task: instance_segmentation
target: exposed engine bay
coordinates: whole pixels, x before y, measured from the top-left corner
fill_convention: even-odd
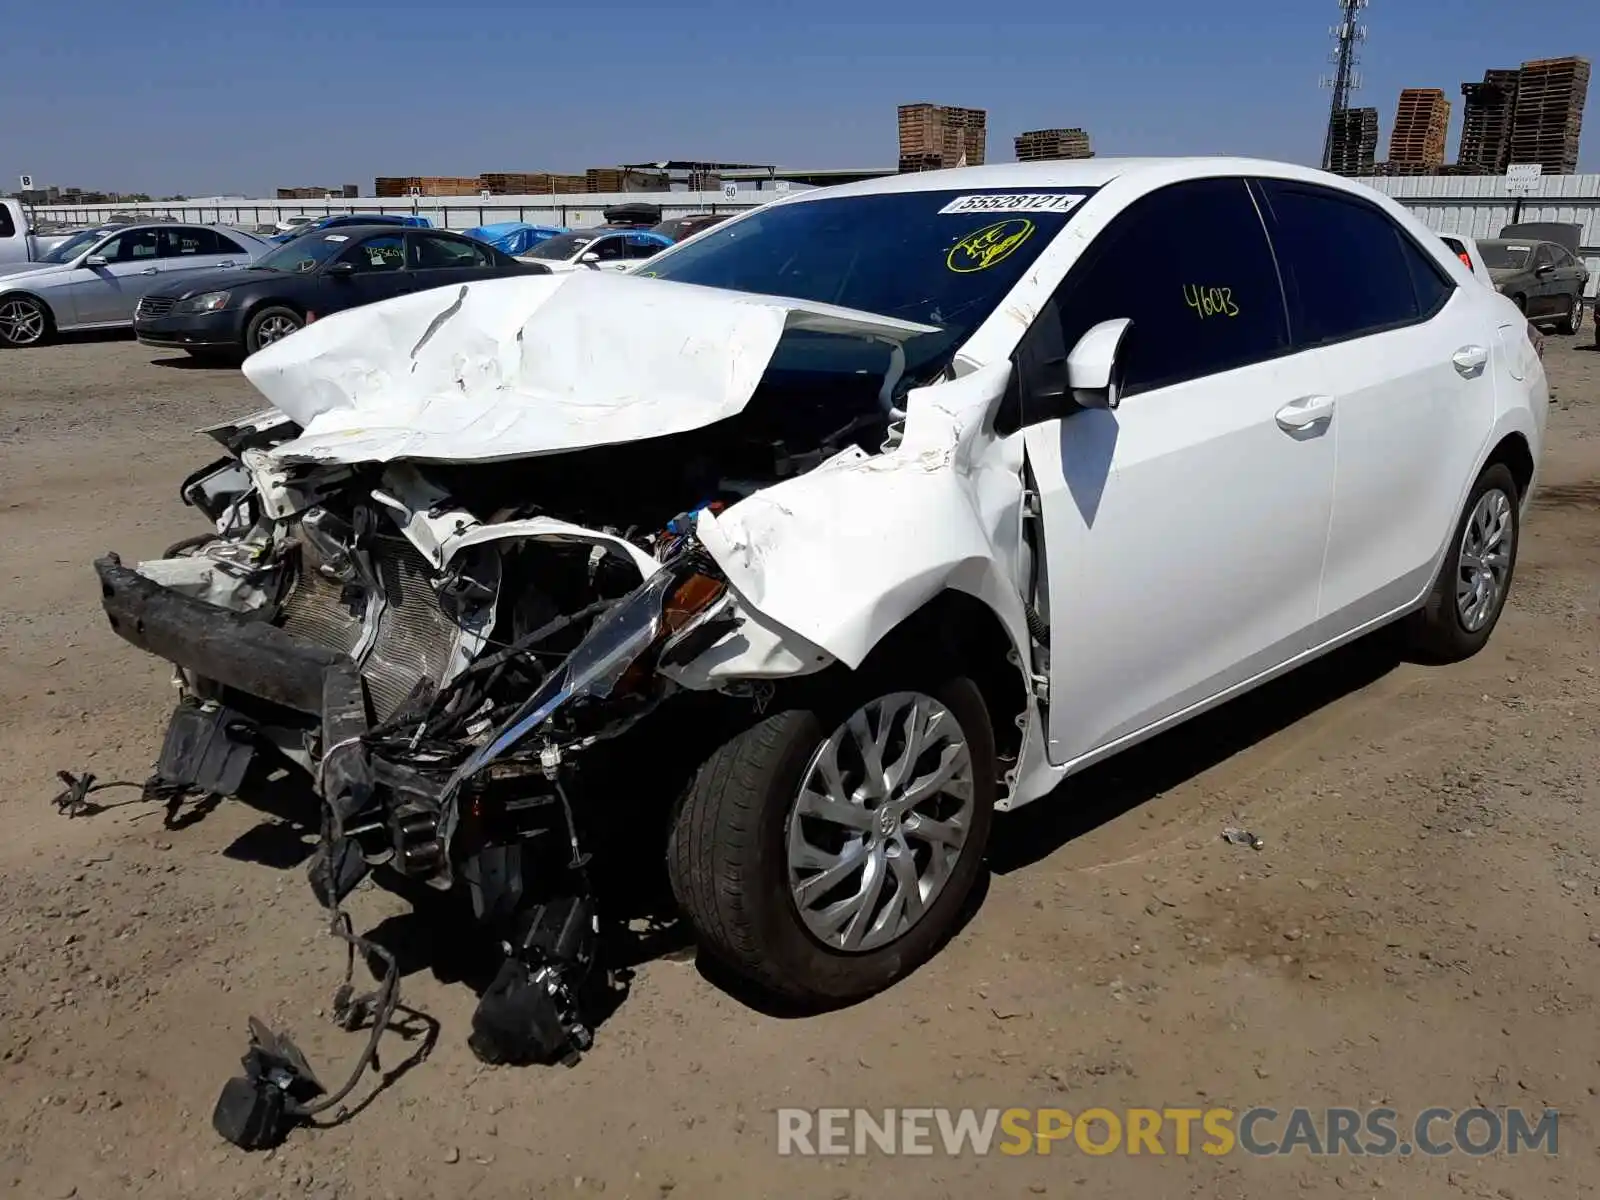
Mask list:
[[[180,694],[153,780],[164,794],[233,795],[257,755],[281,755],[308,771],[322,805],[322,835],[310,869],[312,888],[352,953],[385,956],[352,932],[338,905],[375,868],[442,890],[461,888],[505,955],[499,973],[480,1000],[469,1042],[481,1060],[498,1063],[573,1061],[592,1041],[584,996],[599,974],[600,905],[591,864],[617,814],[617,739],[647,735],[663,746],[705,742],[722,712],[761,713],[777,682],[857,664],[876,639],[972,563],[997,576],[991,526],[1019,520],[1018,463],[988,474],[968,465],[955,485],[949,468],[976,426],[955,408],[927,407],[921,427],[908,425],[906,362],[901,342],[929,331],[867,314],[686,289],[702,319],[731,327],[716,357],[664,343],[632,365],[728,380],[727,396],[693,418],[627,398],[624,371],[614,401],[601,384],[577,399],[537,398],[561,379],[548,354],[472,406],[474,384],[457,350],[444,365],[464,399],[456,412],[435,386],[389,411],[362,396],[374,371],[346,372],[316,341],[347,348],[356,340],[329,327],[428,316],[417,297],[319,322],[249,361],[245,372],[279,407],[207,430],[228,452],[184,481],[180,494],[214,526],[133,569],[110,554],[96,562],[106,614],[122,638],[177,665]],[[327,1094],[287,1038],[255,1027],[245,1070],[220,1100],[213,1125],[235,1144],[264,1146],[350,1090]],[[851,554],[820,553],[842,513],[866,505],[884,522],[938,527],[889,555],[868,526]],[[621,297],[659,294],[635,280],[499,280],[534,296],[549,324],[563,295],[597,287]],[[352,1024],[374,1021],[373,1047],[398,985],[392,965],[379,992],[334,1003]],[[984,371],[935,389],[980,412],[992,404],[1009,370]],[[432,316],[410,353],[414,367],[441,347],[434,334],[472,298],[465,289],[455,306]],[[741,359],[754,320],[767,339],[755,368]],[[522,354],[532,318],[494,352]],[[466,457],[426,454],[429,437]]]

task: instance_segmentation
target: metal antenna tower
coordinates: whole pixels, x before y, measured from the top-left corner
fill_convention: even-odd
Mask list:
[[[1355,69],[1359,61],[1357,46],[1367,37],[1367,28],[1358,22],[1359,13],[1368,6],[1369,0],[1337,0],[1341,13],[1340,24],[1330,27],[1329,33],[1336,45],[1328,59],[1337,69],[1332,77],[1324,76],[1320,82],[1322,87],[1333,89],[1333,97],[1321,164],[1323,169],[1329,169],[1332,164],[1334,116],[1349,108],[1351,93],[1361,87],[1361,77]]]

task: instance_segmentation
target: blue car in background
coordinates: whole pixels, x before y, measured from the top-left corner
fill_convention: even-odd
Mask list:
[[[270,241],[281,244],[310,233],[347,225],[390,225],[410,227],[432,227],[429,218],[414,215],[346,213],[323,216],[304,223],[292,230],[270,237]]]
[[[513,256],[526,254],[532,247],[568,231],[565,227],[515,221],[489,224],[466,230],[466,235]]]

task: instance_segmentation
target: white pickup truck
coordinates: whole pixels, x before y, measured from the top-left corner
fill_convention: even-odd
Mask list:
[[[35,261],[40,250],[30,228],[28,216],[19,200],[0,197],[0,268],[10,265]]]

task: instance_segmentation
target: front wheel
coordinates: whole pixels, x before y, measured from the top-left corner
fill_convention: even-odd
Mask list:
[[[1435,662],[1459,661],[1476,653],[1487,641],[1502,612],[1511,587],[1520,540],[1519,493],[1514,479],[1506,465],[1495,462],[1486,467],[1472,487],[1433,588],[1423,608],[1413,615],[1409,632],[1414,649]]]
[[[30,296],[9,296],[0,299],[0,345],[17,348],[39,345],[46,340],[51,330],[50,314],[42,302]]]
[[[996,776],[993,734],[984,701],[972,681],[958,677],[932,687],[862,688],[848,701],[776,713],[727,741],[700,767],[676,815],[668,846],[668,870],[675,895],[707,952],[770,993],[810,1004],[857,1000],[881,990],[931,956],[953,930],[978,877],[993,815]]]
[[[1567,335],[1576,334],[1581,326],[1583,307],[1581,294],[1575,294],[1565,314],[1558,325],[1558,332]]]
[[[290,335],[304,325],[304,321],[298,312],[283,306],[270,306],[262,309],[252,315],[245,329],[245,347],[247,354],[253,354],[262,348]]]

